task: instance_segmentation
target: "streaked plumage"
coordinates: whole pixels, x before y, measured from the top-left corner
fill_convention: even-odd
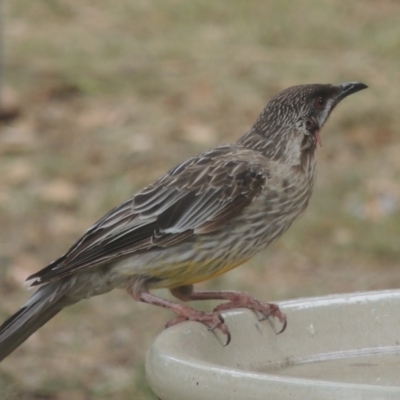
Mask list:
[[[230,334],[220,316],[215,324],[215,312],[210,323],[211,313],[200,319],[198,312],[187,310],[147,293],[152,288],[171,288],[173,294],[184,300],[209,297],[186,291],[188,285],[211,278],[241,264],[282,235],[306,208],[312,192],[315,176],[316,149],[320,130],[338,101],[350,94],[365,88],[364,84],[350,83],[339,85],[307,85],[292,87],[280,93],[269,102],[249,132],[235,143],[215,148],[182,163],[124,203],[112,210],[87,231],[68,252],[45,268],[29,277],[33,286],[42,285],[23,308],[0,327],[0,359],[4,358],[49,319],[66,306],[85,298],[107,292],[117,287],[126,288],[135,299],[171,308],[178,313],[178,319],[194,319]],[[233,305],[241,304],[222,294],[216,293],[217,298],[230,299]],[[271,314],[283,319],[283,314],[275,312]],[[266,304],[267,316],[270,305]]]

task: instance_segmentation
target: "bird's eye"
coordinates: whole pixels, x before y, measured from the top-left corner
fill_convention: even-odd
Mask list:
[[[324,107],[326,103],[324,98],[322,97],[318,97],[315,102],[316,107],[321,109],[324,108]]]

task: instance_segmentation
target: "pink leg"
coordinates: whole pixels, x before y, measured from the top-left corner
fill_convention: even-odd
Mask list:
[[[279,333],[281,333],[286,329],[287,323],[286,315],[279,309],[278,305],[271,303],[266,303],[258,301],[248,293],[237,291],[217,291],[197,292],[193,291],[193,285],[188,285],[175,288],[170,290],[172,295],[183,301],[200,300],[228,300],[228,303],[223,303],[217,306],[213,311],[218,312],[234,308],[249,308],[262,314],[261,320],[264,320],[271,316],[278,318],[283,325]]]
[[[186,305],[179,304],[159,297],[145,291],[138,293],[133,293],[128,286],[128,292],[135,300],[169,309],[178,315],[177,317],[171,320],[166,324],[166,328],[187,320],[200,322],[207,326],[211,330],[218,329],[227,336],[227,341],[225,345],[228,345],[231,339],[231,335],[227,326],[224,322],[223,318],[218,311],[208,312],[198,311]]]

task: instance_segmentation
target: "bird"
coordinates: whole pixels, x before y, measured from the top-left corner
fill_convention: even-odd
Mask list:
[[[233,291],[194,291],[194,284],[220,275],[244,263],[279,238],[307,208],[315,180],[317,146],[322,145],[320,131],[339,102],[350,95],[368,87],[359,81],[339,84],[305,84],[290,87],[275,95],[267,104],[249,131],[233,143],[216,147],[184,161],[101,218],[63,255],[26,279],[37,290],[23,306],[0,326],[0,362],[9,355],[38,329],[64,308],[81,300],[106,293],[115,288],[123,288],[135,300],[169,309],[177,315],[165,327],[188,320],[201,322],[210,330],[220,330],[226,337],[226,346],[232,338],[220,311],[241,307],[253,310],[264,319],[275,316],[282,324],[282,332],[286,327],[286,317],[277,304],[258,301],[247,292]],[[183,303],[192,300],[211,300],[225,300],[212,311],[199,311]],[[181,303],[155,296],[150,290],[166,287]]]

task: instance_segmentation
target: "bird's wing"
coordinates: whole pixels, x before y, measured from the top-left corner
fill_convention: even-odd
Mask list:
[[[30,276],[27,280],[33,280],[32,286],[55,280],[84,268],[91,267],[123,257],[153,249],[159,249],[171,247],[192,236],[216,231],[242,212],[262,190],[266,181],[266,169],[255,159],[249,161],[245,154],[248,150],[237,150],[232,146],[222,146],[182,163],[129,200],[112,210],[87,231],[79,241],[64,255],[37,273]]]

